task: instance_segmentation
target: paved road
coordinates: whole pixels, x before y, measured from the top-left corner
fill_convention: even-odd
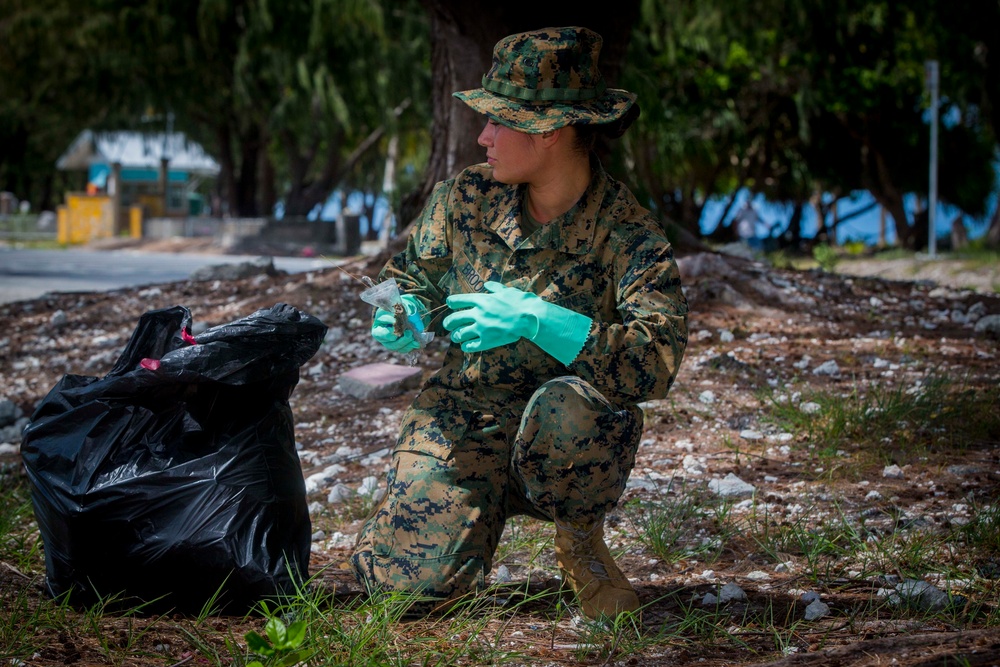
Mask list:
[[[138,252],[125,250],[100,251],[79,249],[45,250],[0,248],[0,304],[35,298],[51,292],[105,291],[125,287],[136,287],[188,279],[196,269],[226,263],[242,263],[256,259],[250,256]],[[321,258],[274,257],[273,261],[277,269],[293,273],[330,267],[330,260]]]

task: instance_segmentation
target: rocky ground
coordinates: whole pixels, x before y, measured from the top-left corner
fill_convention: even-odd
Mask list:
[[[755,511],[749,493],[784,522],[820,525],[839,516],[882,518],[888,531],[919,522],[942,526],[970,521],[972,510],[1000,497],[1000,451],[996,437],[938,456],[922,457],[890,447],[847,474],[830,470],[849,454],[824,456],[810,446],[808,432],[785,432],[765,418],[768,400],[804,404],[812,393],[850,394],[877,385],[913,390],[936,374],[963,380],[971,387],[997,386],[1000,345],[991,317],[1000,315],[994,267],[979,284],[964,274],[954,279],[887,276],[885,267],[871,275],[783,270],[723,255],[701,254],[680,258],[690,309],[690,346],[670,398],[644,405],[648,421],[624,503],[676,497],[687,490],[708,496],[733,493],[733,513]],[[369,339],[369,307],[359,299],[362,275],[374,276],[383,258],[375,257],[307,274],[271,276],[263,273],[233,280],[182,281],[133,291],[52,295],[0,307],[0,394],[24,417],[65,373],[102,376],[112,367],[142,312],[176,304],[190,308],[197,332],[284,301],[324,321],[330,329],[321,350],[301,368],[301,379],[290,401],[315,530],[312,568],[347,598],[360,592],[343,564],[362,516],[356,492],[382,483],[399,420],[415,390],[387,398],[360,400],[340,390],[338,378],[348,370],[374,362],[407,363]],[[997,628],[961,629],[934,618],[910,620],[856,617],[856,610],[896,580],[834,576],[823,587],[800,576],[807,565],[791,557],[777,564],[752,549],[724,551],[710,562],[692,558],[669,562],[653,557],[635,536],[635,528],[622,511],[608,518],[609,541],[647,608],[642,622],[651,629],[673,617],[682,604],[701,604],[728,584],[739,586],[729,631],[746,643],[745,652],[698,642],[660,645],[621,664],[728,665],[774,662],[789,665],[994,665],[1000,663],[1000,632]],[[739,621],[764,599],[791,618],[802,619],[808,604],[820,600],[827,608],[785,648]],[[8,475],[18,475],[17,423],[0,446],[0,461]],[[550,553],[526,568],[517,558],[502,563],[516,582],[552,566]],[[578,660],[545,635],[535,656],[562,665]],[[534,625],[530,617],[511,626],[511,641],[530,653]],[[416,361],[425,375],[435,368],[446,341],[435,341]],[[0,566],[0,585],[31,581],[40,597],[39,572],[14,575]],[[996,573],[984,571],[989,609],[1000,605]],[[29,664],[63,664],[56,641],[50,657]],[[78,664],[102,664],[77,644]],[[947,583],[929,577],[928,582],[951,593]],[[947,662],[960,654],[967,662]]]

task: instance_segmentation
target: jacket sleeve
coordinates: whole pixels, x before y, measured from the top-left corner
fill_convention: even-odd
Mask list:
[[[634,402],[664,398],[675,379],[687,345],[688,304],[682,290],[679,272],[671,246],[664,236],[643,226],[627,239],[613,261],[616,284],[615,305],[621,321],[604,321],[596,318],[580,353],[568,368],[608,394]]]
[[[437,184],[408,237],[405,249],[391,258],[382,269],[379,275],[379,281],[395,277],[402,293],[411,295],[419,299],[429,311],[434,311],[431,328],[443,318],[443,309],[437,310],[444,302],[445,296],[439,286],[442,278],[447,272],[452,263],[451,234],[449,223],[449,201],[456,182],[452,179]]]

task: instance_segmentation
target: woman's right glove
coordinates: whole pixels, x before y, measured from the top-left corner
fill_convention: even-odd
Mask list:
[[[447,297],[447,304],[455,311],[443,320],[442,325],[451,332],[451,340],[460,344],[463,352],[481,352],[518,341],[522,337],[530,340],[547,353],[565,365],[569,365],[577,357],[589,335],[593,320],[589,317],[545,300],[533,293],[506,286],[499,282],[487,281],[484,285],[486,292],[457,294]]]
[[[426,326],[427,310],[417,298],[409,295],[401,295],[400,298],[406,310],[406,316],[402,323],[402,334],[397,333],[398,329],[395,312],[379,307],[376,311],[371,330],[372,337],[384,347],[395,352],[408,352],[423,347],[414,334],[420,335],[424,333]]]

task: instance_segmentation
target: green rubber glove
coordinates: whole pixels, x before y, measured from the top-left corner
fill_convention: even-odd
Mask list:
[[[451,332],[451,340],[460,344],[464,352],[484,351],[515,342],[522,337],[531,340],[547,353],[565,365],[571,363],[579,353],[589,333],[592,323],[591,318],[560,306],[547,302],[535,294],[506,286],[497,282],[485,282],[486,293],[457,294],[447,298],[447,305],[456,311],[444,319],[443,326]]]
[[[426,319],[428,314],[422,303],[414,297],[409,295],[401,295],[400,298],[407,312],[407,323],[401,336],[397,336],[394,331],[395,323],[395,313],[380,307],[376,311],[371,330],[372,337],[387,349],[398,352],[408,352],[422,347],[421,343],[414,334],[422,335],[426,327]]]

